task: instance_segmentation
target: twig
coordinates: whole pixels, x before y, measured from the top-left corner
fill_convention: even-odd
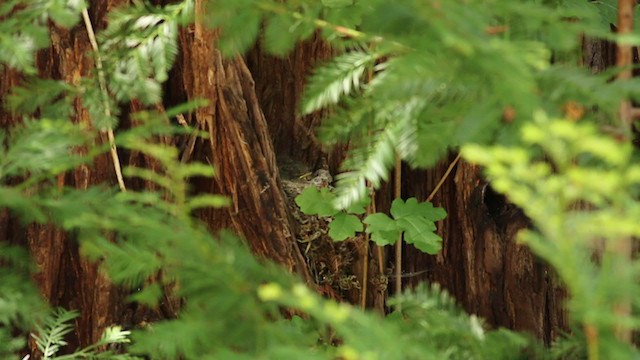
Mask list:
[[[402,291],[402,241],[403,237],[401,232],[395,246],[395,292],[396,296],[400,295]],[[401,198],[401,181],[402,177],[401,170],[401,160],[400,155],[396,152],[394,187],[394,198],[398,199]],[[401,312],[401,305],[399,302],[396,307],[396,311]]]
[[[335,24],[322,19],[318,19],[314,17],[309,17],[300,12],[290,10],[286,6],[278,5],[272,2],[263,2],[257,4],[263,10],[278,14],[287,14],[296,20],[310,23],[319,29],[328,29],[347,38],[362,41],[368,41],[373,44],[386,43],[390,44],[399,49],[410,50],[408,46],[397,41],[390,40],[376,35],[371,35],[355,29]]]
[[[455,166],[459,161],[461,156],[459,153],[454,160],[451,163],[439,181],[426,200],[427,201],[432,201],[434,197],[446,180]]]
[[[362,255],[363,261],[363,278],[360,297],[360,304],[363,311],[366,307],[366,303],[368,287],[368,266],[369,260],[368,256],[369,250],[369,234],[365,234],[363,245],[363,257]]]
[[[401,276],[401,278],[409,278],[419,276],[423,274],[431,272],[431,270],[430,269],[427,269],[423,270],[417,271],[405,273],[404,272]],[[388,280],[393,282],[397,281],[397,279],[394,274],[394,277],[389,277]]]
[[[587,355],[589,360],[599,360],[599,341],[598,330],[595,326],[585,323],[583,327],[587,344]]]
[[[368,287],[368,276],[369,254],[369,248],[370,234],[365,232],[363,241],[362,262],[363,269],[362,270],[362,284],[360,296],[360,304],[363,311],[366,307],[366,303]],[[369,68],[367,74],[367,81],[370,83],[373,77],[373,73],[371,68]],[[367,182],[367,188],[370,195],[374,193],[373,187],[370,182]],[[371,206],[366,209],[367,212],[366,215],[370,215]],[[371,199],[373,200],[373,196]]]
[[[98,80],[103,99],[104,110],[107,117],[111,117],[111,114],[109,102],[109,95],[107,89],[106,82],[98,46],[93,28],[87,9],[85,7],[82,11],[82,15],[91,45],[95,54],[96,67],[98,75]],[[126,191],[126,187],[124,183],[122,172],[115,142],[115,137],[112,129],[109,127],[106,131],[109,143],[110,151],[113,164],[120,190],[124,192]]]
[[[384,274],[385,272],[385,268],[384,255],[383,251],[384,247],[382,246],[376,246],[376,251],[378,266],[378,270],[380,274]],[[371,195],[371,199],[370,210],[369,214],[372,214],[377,212],[376,207],[376,192],[372,190]]]

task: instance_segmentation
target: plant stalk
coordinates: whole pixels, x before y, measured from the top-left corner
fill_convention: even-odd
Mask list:
[[[618,35],[624,35],[633,32],[633,19],[636,0],[618,0],[618,20],[617,29]],[[633,58],[631,46],[627,44],[617,43],[616,64],[621,71],[618,75],[617,81],[626,81],[632,78],[632,72]],[[633,123],[632,104],[627,98],[620,103],[619,115],[620,123],[625,132],[632,133]],[[621,258],[631,261],[632,251],[631,238],[622,238],[617,242],[615,250]],[[615,306],[614,311],[621,319],[631,315],[631,300],[626,297],[619,301]],[[614,330],[619,340],[627,343],[631,343],[632,334],[629,329],[618,326]],[[620,266],[624,265],[623,261]]]
[[[402,290],[402,241],[403,237],[401,233],[395,245],[395,292],[396,296],[401,294]],[[395,169],[394,173],[395,177],[394,182],[394,198],[397,199],[401,198],[401,182],[402,178],[401,169],[401,160],[400,155],[396,153]],[[396,311],[401,311],[401,304],[397,304]]]
[[[95,54],[95,59],[98,76],[98,80],[103,99],[104,112],[107,117],[111,117],[110,105],[108,100],[109,96],[107,89],[106,81],[98,45],[90,18],[86,7],[82,11],[83,20],[88,34],[89,40]],[[126,187],[124,183],[120,162],[115,142],[115,138],[113,130],[110,127],[106,129],[110,150],[113,165],[119,187],[122,192],[126,192]]]

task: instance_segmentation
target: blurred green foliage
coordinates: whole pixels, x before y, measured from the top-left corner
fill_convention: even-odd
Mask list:
[[[525,211],[535,225],[520,238],[553,267],[572,294],[568,304],[575,333],[547,352],[525,336],[504,330],[487,330],[480,319],[463,313],[438,286],[422,286],[389,302],[402,305],[402,312],[384,318],[323,299],[275,266],[255,259],[234,235],[224,232],[213,236],[191,215],[194,208],[225,206],[228,200],[214,195],[189,197],[188,178],[214,175],[210,165],[180,163],[176,149],[154,143],[154,135],[184,132],[169,125],[165,114],[141,113],[140,127],[118,134],[118,145],[153,156],[162,166],[162,172],[130,167],[124,173],[159,184],[160,192],[118,192],[104,185],[83,190],[58,187],[53,179],[109,149],[98,147],[83,155],[73,150],[96,141],[96,129],[116,126],[119,104],[134,99],[155,104],[177,55],[177,28],[194,20],[194,1],[187,0],[160,7],[139,0],[109,13],[109,25],[98,37],[110,97],[105,100],[93,73],[75,85],[38,77],[33,53],[49,45],[49,23],[66,28],[79,23],[83,0],[8,0],[0,5],[0,66],[23,72],[24,82],[11,93],[4,105],[24,118],[22,125],[0,131],[0,206],[27,223],[51,223],[77,236],[83,255],[98,261],[115,284],[138,289],[130,299],[153,307],[164,293],[185,300],[178,316],[133,331],[129,354],[162,359],[238,358],[447,359],[585,358],[636,358],[638,350],[616,339],[615,329],[637,330],[637,261],[614,250],[622,242],[638,236],[638,188],[640,177],[635,150],[627,140],[630,131],[619,127],[615,119],[621,99],[638,100],[638,80],[610,81],[619,68],[596,74],[577,65],[583,62],[582,40],[585,36],[620,41],[610,30],[616,1],[548,0],[359,0],[211,0],[204,20],[222,31],[218,46],[226,55],[236,55],[260,40],[273,55],[286,55],[297,43],[318,33],[342,53],[314,71],[299,109],[302,115],[325,108],[331,113],[317,133],[325,145],[351,144],[334,192],[310,189],[297,202],[311,213],[339,218],[332,231],[340,239],[364,229],[355,214],[362,213],[369,183],[377,187],[387,179],[397,154],[414,167],[431,167],[449,151],[461,148],[465,157],[485,166],[494,187]],[[61,345],[74,313],[49,311],[30,280],[34,270],[22,248],[0,242],[0,356],[9,357],[24,349],[24,333],[32,332],[46,357],[48,343]],[[432,224],[444,216],[443,210],[412,199],[395,201],[390,218],[378,213],[364,220],[375,242],[390,243],[400,231],[426,252],[437,252],[440,245]],[[90,113],[93,127],[70,124],[71,103],[79,98]],[[112,327],[104,339],[125,343],[127,333]],[[620,317],[613,309],[621,303],[630,303],[633,314]],[[116,358],[129,356],[106,352],[93,357]],[[623,38],[634,45],[640,43],[638,33]],[[297,310],[305,316],[286,316],[284,308]],[[164,274],[153,285],[145,280],[159,273]]]

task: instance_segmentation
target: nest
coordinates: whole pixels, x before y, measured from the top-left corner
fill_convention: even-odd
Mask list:
[[[290,162],[281,167],[282,183],[284,192],[292,215],[295,221],[296,229],[295,237],[299,247],[306,260],[308,268],[320,290],[323,294],[331,298],[342,299],[349,290],[361,288],[357,278],[352,272],[352,267],[357,253],[356,248],[357,239],[352,239],[340,242],[334,242],[328,234],[328,226],[331,221],[331,217],[322,217],[304,214],[295,202],[295,198],[306,188],[310,186],[323,187],[330,187],[333,179],[328,170],[322,168],[312,173],[299,164]]]

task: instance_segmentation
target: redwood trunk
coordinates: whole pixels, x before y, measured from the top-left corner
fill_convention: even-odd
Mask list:
[[[211,138],[184,151],[183,160],[192,158],[211,162],[218,172],[217,179],[195,182],[195,191],[221,193],[233,198],[232,208],[214,212],[203,212],[202,217],[216,231],[228,226],[244,237],[256,254],[276,261],[310,282],[309,272],[293,238],[295,231],[283,194],[268,129],[254,89],[252,77],[241,57],[224,61],[214,47],[215,33],[197,26],[194,32],[181,31],[182,62],[173,73],[170,81],[184,84],[184,92],[168,91],[168,103],[175,102],[176,94],[184,99],[205,98],[210,104],[193,113],[192,124],[209,132]],[[49,225],[30,225],[25,227],[3,210],[0,214],[0,236],[7,241],[28,247],[39,270],[36,279],[43,295],[53,305],[81,311],[75,334],[69,339],[70,347],[84,346],[96,341],[106,326],[118,323],[130,328],[144,321],[175,315],[175,303],[169,304],[157,311],[142,309],[126,302],[127,290],[113,286],[98,269],[98,264],[91,263],[81,257],[73,237]],[[89,75],[93,68],[89,42],[83,25],[70,30],[51,27],[52,47],[37,54],[40,76],[77,84],[81,77]],[[105,181],[116,184],[110,159],[105,155],[97,158],[91,166],[82,166],[57,180],[59,184],[83,189]],[[104,16],[109,9],[127,2],[119,0],[95,0],[90,5],[93,24],[98,29],[104,27]],[[11,87],[20,83],[21,76],[6,69],[0,80],[0,99],[5,97]],[[121,155],[122,164],[157,168],[157,163],[142,154],[133,153],[126,157]],[[90,120],[79,99],[73,104],[76,114],[72,121],[90,125]],[[0,113],[0,124],[4,129],[16,124],[18,119],[2,109]],[[129,187],[152,189],[154,184],[126,181]],[[132,111],[141,110],[140,103],[134,102],[130,107]],[[171,139],[159,139],[168,144],[176,142]],[[121,124],[130,124],[130,120],[122,118]]]
[[[482,176],[479,168],[461,161],[434,198],[433,204],[447,209],[448,217],[437,226],[444,240],[442,252],[435,257],[421,253],[409,245],[405,246],[404,269],[410,273],[428,272],[408,279],[407,286],[413,286],[424,280],[437,282],[450,291],[466,310],[482,317],[490,324],[528,332],[549,344],[562,331],[567,329],[567,320],[562,305],[566,295],[547,265],[543,264],[523,245],[517,244],[517,233],[530,225],[526,216],[503,196],[494,192]],[[425,199],[444,173],[450,163],[444,161],[432,171],[425,172],[407,171],[403,183],[406,195]]]

